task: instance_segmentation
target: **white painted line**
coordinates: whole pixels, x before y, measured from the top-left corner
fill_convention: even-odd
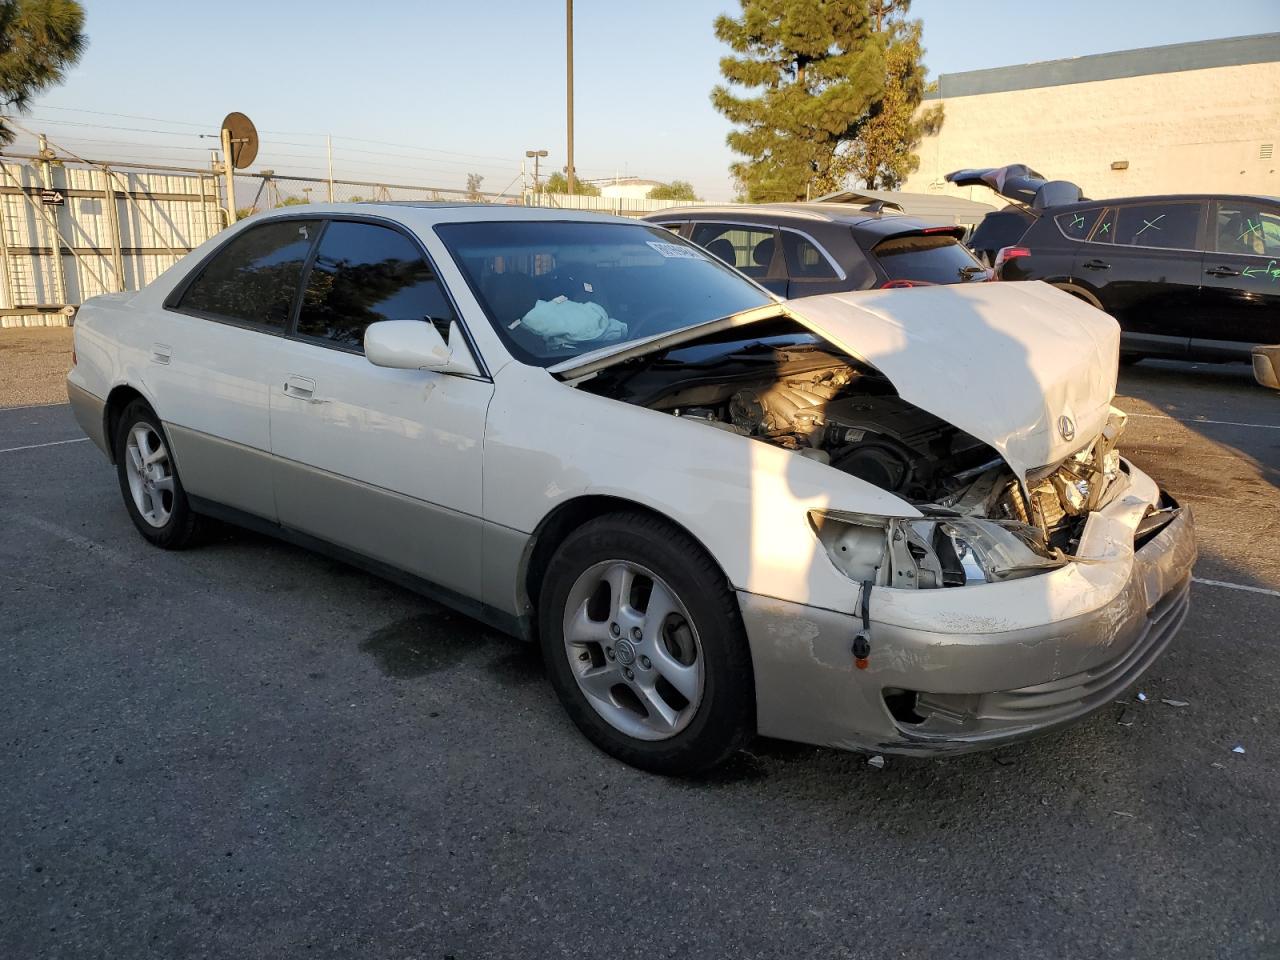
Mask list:
[[[1263,424],[1205,419],[1200,418],[1192,419],[1184,419],[1160,415],[1129,413],[1128,418],[1139,418],[1167,420],[1190,425],[1201,424],[1227,425],[1254,428],[1280,430],[1280,425]]]
[[[1244,591],[1275,597],[1280,597],[1280,590],[1276,590],[1197,577],[1192,577],[1192,581],[1200,584]]]
[[[0,449],[0,454],[41,448],[89,441],[88,437],[78,438],[37,444]]]
[[[36,404],[6,407],[0,407],[0,413],[15,411],[37,409],[48,408],[62,406],[69,406],[69,402],[65,401],[57,402],[43,404]]]

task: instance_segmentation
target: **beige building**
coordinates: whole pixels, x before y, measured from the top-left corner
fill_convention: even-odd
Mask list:
[[[943,181],[944,174],[958,169],[1024,163],[1050,179],[1071,180],[1090,198],[1167,193],[1210,192],[1280,195],[1280,32],[1135,50],[939,76],[936,101],[945,105],[946,118],[938,135],[925,138],[919,149],[921,168],[902,185],[905,191],[943,193],[991,203],[995,196],[984,187],[956,187]]]

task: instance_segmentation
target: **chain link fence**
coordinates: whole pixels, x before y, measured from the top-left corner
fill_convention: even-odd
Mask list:
[[[95,295],[140,289],[191,250],[218,233],[229,221],[223,194],[224,179],[212,171],[161,164],[107,162],[61,157],[48,148],[36,154],[0,154],[0,327],[68,325],[78,304]],[[312,203],[373,201],[482,202],[597,211],[635,217],[685,202],[548,194],[529,191],[497,194],[409,184],[278,175],[270,171],[235,175],[236,219],[274,208]]]

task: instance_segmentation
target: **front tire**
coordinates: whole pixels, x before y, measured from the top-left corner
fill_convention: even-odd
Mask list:
[[[754,683],[748,646],[734,595],[718,567],[688,535],[652,516],[625,512],[592,520],[568,536],[553,556],[543,581],[539,606],[539,637],[549,676],[563,707],[582,733],[605,752],[633,766],[660,774],[689,775],[715,766],[743,745],[754,731]]]
[[[136,399],[124,411],[117,423],[114,439],[114,448],[119,484],[126,507],[135,526],[146,540],[164,549],[180,549],[190,545],[198,538],[200,519],[191,508],[177,472],[169,443],[159,419],[149,405]]]

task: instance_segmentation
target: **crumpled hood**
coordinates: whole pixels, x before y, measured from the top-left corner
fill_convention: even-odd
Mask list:
[[[1106,423],[1116,386],[1120,328],[1108,314],[1041,281],[945,285],[897,290],[847,292],[787,301],[785,312],[844,351],[878,368],[893,384],[903,399],[949,422],[996,449],[1025,484],[1028,473],[1075,453],[1098,435]]]

